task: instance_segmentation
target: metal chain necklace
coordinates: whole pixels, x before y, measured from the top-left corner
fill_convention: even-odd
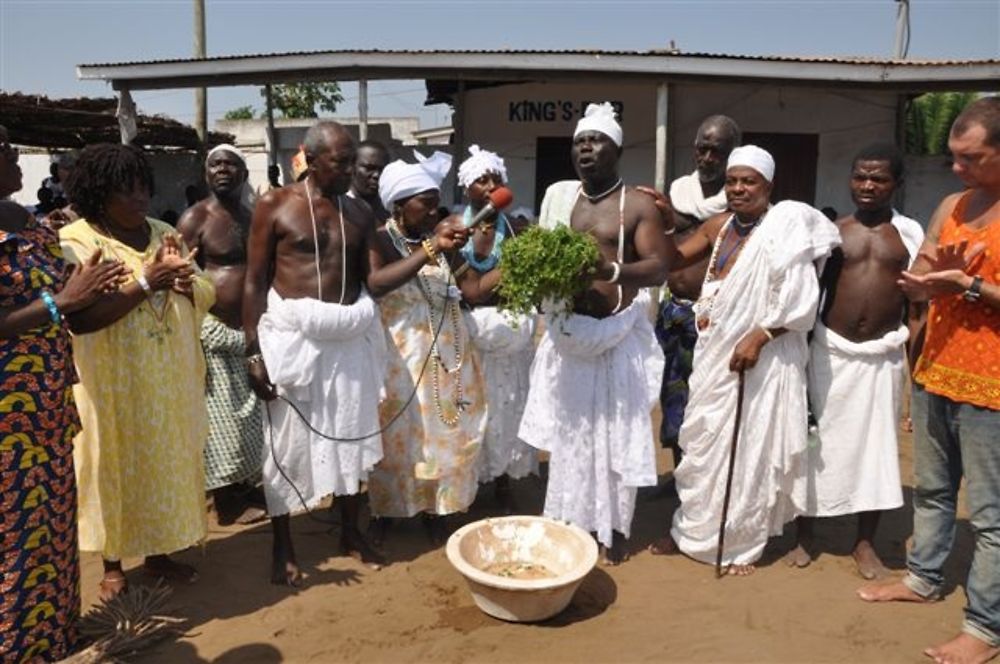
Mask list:
[[[581,195],[587,198],[591,203],[595,203],[610,194],[623,185],[623,178],[620,177],[611,187],[597,194],[589,194],[584,190],[582,182],[578,195]]]

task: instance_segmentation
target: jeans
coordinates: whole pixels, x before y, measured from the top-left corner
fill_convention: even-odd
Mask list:
[[[908,559],[908,575],[903,582],[918,595],[930,599],[939,597],[944,582],[942,568],[949,554],[955,537],[957,496],[961,479],[965,477],[970,520],[975,536],[975,547],[966,586],[967,602],[963,631],[995,647],[1000,645],[1000,411],[978,407],[929,393],[915,383],[913,388],[911,413],[914,427],[915,482],[914,501],[914,536]]]

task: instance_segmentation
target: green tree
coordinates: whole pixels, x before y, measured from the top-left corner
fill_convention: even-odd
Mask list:
[[[909,154],[922,155],[944,155],[948,153],[947,142],[951,126],[957,116],[966,106],[978,97],[975,92],[932,92],[920,96],[912,100],[907,109],[905,121],[906,139],[906,149]]]
[[[336,105],[344,100],[338,84],[334,82],[324,83],[307,82],[303,83],[279,84],[271,86],[273,106],[284,118],[318,118],[317,106],[321,111],[332,113],[336,111]],[[262,89],[261,94],[266,97],[266,90]]]
[[[223,117],[226,120],[250,120],[254,118],[254,108],[250,105],[244,105],[226,111]]]

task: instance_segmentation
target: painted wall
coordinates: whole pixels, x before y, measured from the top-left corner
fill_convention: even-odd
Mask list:
[[[697,127],[706,116],[720,112],[734,118],[745,132],[814,133],[820,135],[815,202],[818,206],[831,205],[844,213],[852,207],[847,184],[851,162],[855,153],[866,144],[878,140],[894,140],[895,96],[889,93],[832,91],[807,88],[785,88],[773,85],[676,83],[671,89],[671,134],[673,142],[668,149],[668,172],[672,178],[693,170],[692,145]],[[587,100],[621,102],[625,150],[621,165],[622,176],[630,183],[652,183],[655,170],[655,122],[656,88],[648,83],[591,84],[533,83],[473,90],[466,93],[465,142],[500,152],[505,157],[512,187],[521,205],[534,200],[536,138],[542,136],[570,136]]]

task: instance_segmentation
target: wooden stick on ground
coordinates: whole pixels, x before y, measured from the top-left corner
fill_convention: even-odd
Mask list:
[[[728,471],[725,490],[722,514],[720,523],[715,570],[717,579],[723,577],[722,563],[726,524],[728,515],[739,435],[741,425],[744,394],[744,372],[740,371],[738,375],[738,394],[735,420],[732,437]]]

